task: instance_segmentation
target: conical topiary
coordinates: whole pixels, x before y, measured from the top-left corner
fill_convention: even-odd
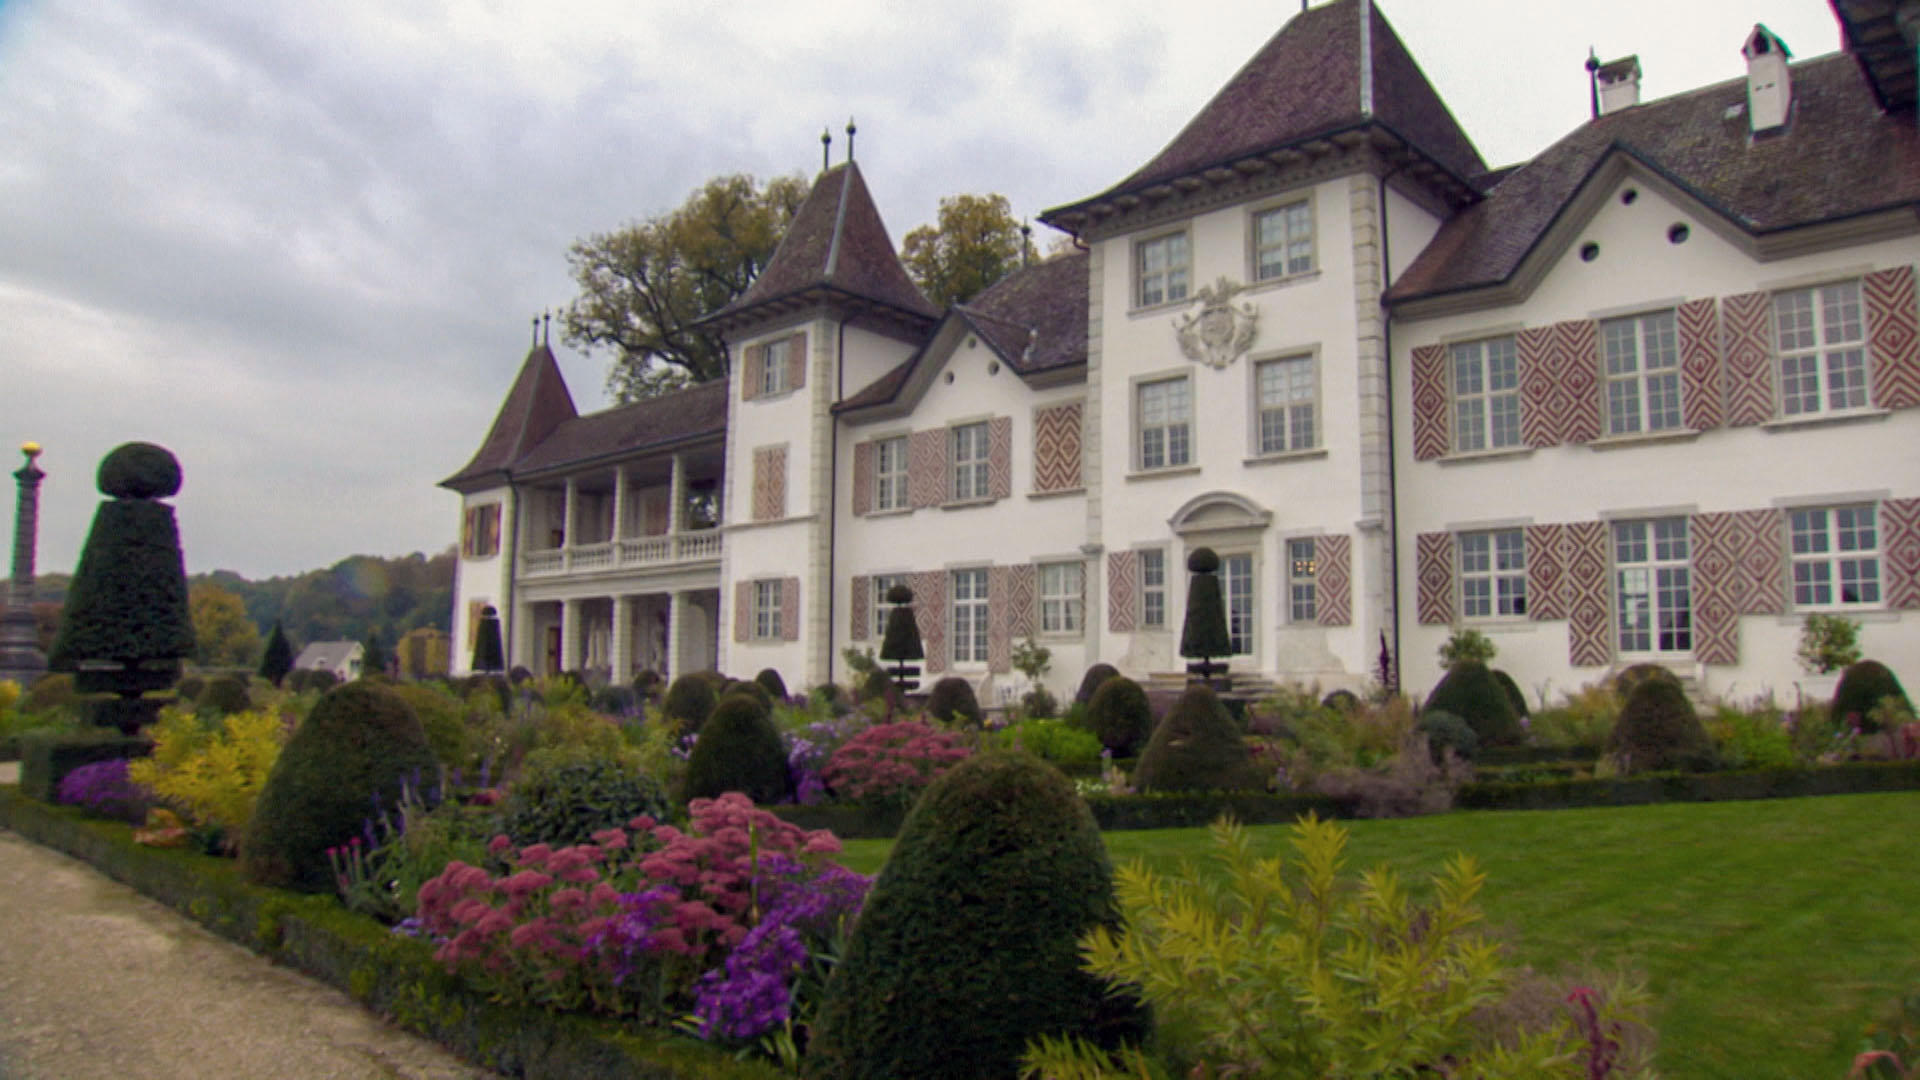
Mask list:
[[[1180,656],[1199,662],[1194,670],[1204,678],[1226,666],[1213,664],[1214,659],[1230,656],[1233,652],[1217,572],[1221,564],[1218,555],[1211,548],[1201,547],[1190,553],[1187,563],[1190,574],[1187,601],[1180,644]]]
[[[1080,966],[1079,939],[1094,926],[1117,924],[1110,863],[1092,814],[1059,771],[1029,755],[993,752],[961,762],[933,783],[914,806],[853,930],[843,961],[831,975],[809,1049],[809,1075],[844,1080],[996,1080],[1017,1075],[1022,1050],[1036,1035],[1076,1035],[1108,1046],[1142,1035],[1145,1015],[1131,1000],[1118,997]]]
[[[1836,687],[1829,714],[1837,724],[1857,728],[1864,733],[1877,733],[1881,727],[1873,714],[1883,699],[1891,697],[1911,709],[1911,705],[1897,676],[1883,663],[1870,659],[1859,661],[1845,668]]]
[[[731,791],[743,792],[756,803],[770,804],[782,801],[793,792],[785,747],[763,704],[749,692],[730,692],[721,698],[701,728],[688,761],[684,790],[687,798],[712,798]]]
[[[1454,664],[1426,700],[1423,711],[1438,710],[1453,714],[1468,723],[1478,738],[1481,747],[1515,746],[1525,741],[1525,733],[1508,692],[1488,667],[1482,662],[1469,660]]]
[[[754,681],[764,688],[774,701],[784,703],[789,696],[787,686],[777,669],[771,668],[765,668],[756,674]]]
[[[1706,770],[1715,767],[1715,755],[1712,742],[1678,680],[1654,678],[1641,681],[1628,696],[1608,741],[1607,750],[1623,773],[1671,770]]]
[[[1263,787],[1265,782],[1253,764],[1236,725],[1212,689],[1203,683],[1191,683],[1170,712],[1156,725],[1133,773],[1133,786],[1143,791],[1238,790]]]
[[[287,675],[293,670],[294,652],[280,622],[276,619],[264,649],[258,674],[276,687],[280,686]]]
[[[916,671],[908,672],[909,662],[923,660],[925,656],[922,640],[912,604],[915,595],[909,587],[896,584],[889,588],[884,597],[885,601],[892,606],[886,622],[879,659],[892,663],[894,668],[890,676],[893,684],[904,690],[911,691],[917,687]]]
[[[1108,680],[1119,675],[1119,670],[1110,663],[1100,662],[1088,667],[1076,691],[1074,702],[1084,706],[1090,704],[1092,698],[1102,684]]]
[[[475,633],[471,670],[477,674],[501,673],[507,671],[502,642],[500,622],[497,611],[492,605],[486,605],[482,609]]]
[[[398,807],[404,782],[431,781],[436,775],[436,761],[423,726],[409,706],[391,690],[361,680],[328,692],[315,706],[281,752],[261,792],[240,850],[244,875],[257,883],[309,892],[331,892],[337,887],[326,851],[362,835],[364,823],[385,808]]]

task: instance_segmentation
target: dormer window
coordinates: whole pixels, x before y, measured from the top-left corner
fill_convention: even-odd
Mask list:
[[[1136,245],[1136,302],[1138,307],[1147,307],[1183,300],[1188,296],[1191,258],[1188,235],[1181,231],[1141,241]]]

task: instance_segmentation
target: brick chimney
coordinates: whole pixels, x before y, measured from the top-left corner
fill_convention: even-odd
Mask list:
[[[1741,49],[1748,66],[1747,82],[1748,112],[1751,133],[1756,136],[1779,130],[1787,124],[1791,106],[1791,82],[1788,64],[1790,53],[1785,43],[1762,24],[1756,24]]]
[[[1607,115],[1640,104],[1640,83],[1642,72],[1636,55],[1615,60],[1599,66],[1596,73],[1599,90],[1599,115]]]

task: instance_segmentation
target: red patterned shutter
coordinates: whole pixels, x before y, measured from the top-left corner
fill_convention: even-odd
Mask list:
[[[467,603],[466,640],[466,649],[470,654],[477,641],[477,630],[483,609],[486,605],[484,601],[474,600]]]
[[[1107,554],[1107,605],[1108,628],[1110,632],[1123,633],[1133,632],[1137,626],[1139,586],[1138,573],[1138,553],[1133,551],[1114,551]]]
[[[1414,453],[1417,460],[1430,460],[1444,456],[1449,450],[1449,397],[1446,384],[1446,347],[1437,345],[1416,347],[1413,351],[1411,364],[1413,440]]]
[[[1081,488],[1082,444],[1082,404],[1078,401],[1039,410],[1034,414],[1033,490],[1037,492],[1067,491]]]
[[[1920,610],[1920,498],[1886,500],[1881,503],[1879,521],[1885,561],[1882,590],[1888,607],[1897,610]]]
[[[870,639],[871,623],[871,609],[870,604],[871,578],[863,575],[855,575],[850,582],[849,616],[850,620],[849,634],[850,640],[865,641]]]
[[[1455,543],[1450,532],[1419,533],[1416,542],[1417,616],[1419,623],[1425,625],[1450,625],[1454,620],[1454,599]]]
[[[791,335],[788,339],[786,384],[790,391],[804,387],[807,367],[806,334],[802,332]]]
[[[1608,575],[1607,528],[1603,521],[1569,523],[1563,529],[1562,552],[1566,557],[1564,587],[1568,601],[1570,663],[1577,667],[1604,666],[1612,657]]]
[[[1676,318],[1681,365],[1684,422],[1690,429],[1704,431],[1721,426],[1724,416],[1722,367],[1720,350],[1722,341],[1718,305],[1713,298],[1682,303],[1677,309]]]
[[[1572,320],[1556,324],[1553,328],[1558,377],[1556,407],[1559,413],[1556,429],[1561,441],[1578,444],[1590,442],[1601,436],[1601,394],[1597,320]]]
[[[875,447],[871,440],[855,444],[853,459],[852,497],[851,502],[853,515],[865,515],[871,512],[873,500]]]
[[[996,417],[989,421],[989,490],[991,499],[1003,499],[1011,496],[1011,419],[1007,417]]]
[[[1320,626],[1341,627],[1351,625],[1352,597],[1351,538],[1344,535],[1315,536],[1316,580],[1316,621]]]
[[[1026,563],[1012,566],[1009,573],[1009,629],[1011,636],[1026,637],[1034,634],[1037,571],[1034,564]]]
[[[1774,338],[1771,325],[1772,304],[1769,292],[1755,292],[1725,298],[1722,303],[1722,329],[1726,423],[1730,426],[1753,426],[1772,419],[1776,411],[1774,384]]]
[[[1533,621],[1562,620],[1568,618],[1569,605],[1566,590],[1566,556],[1563,548],[1564,526],[1550,524],[1525,526],[1524,553],[1526,564],[1526,596],[1529,618]]]
[[[1011,671],[1011,615],[1008,604],[1009,592],[1009,566],[995,565],[988,569],[988,585],[989,624],[988,629],[988,670],[994,673],[1006,673]]]
[[[913,432],[909,438],[909,491],[911,504],[915,509],[942,504],[947,500],[948,480],[948,434],[945,428]]]
[[[750,639],[751,605],[751,591],[753,586],[751,582],[737,582],[735,588],[733,639],[736,643],[745,643]]]
[[[1537,448],[1554,446],[1559,440],[1558,408],[1559,400],[1559,371],[1552,345],[1554,330],[1550,327],[1525,328],[1516,334],[1516,349],[1519,369],[1521,434],[1524,445]]]
[[[781,638],[789,642],[799,640],[801,624],[800,615],[801,594],[800,581],[797,577],[782,578]]]
[[[1868,274],[1862,282],[1872,367],[1870,377],[1874,404],[1883,409],[1920,407],[1920,304],[1916,298],[1915,268],[1911,265]]]
[[[920,630],[925,657],[924,670],[929,673],[937,673],[947,669],[946,622],[945,602],[947,575],[943,570],[912,574],[912,588],[915,594],[914,603],[916,621]]]

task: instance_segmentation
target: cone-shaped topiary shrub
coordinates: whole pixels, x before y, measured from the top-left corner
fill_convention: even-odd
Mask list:
[[[1237,727],[1213,690],[1202,682],[1191,683],[1173,708],[1155,727],[1132,776],[1133,786],[1142,791],[1238,790],[1264,787],[1264,779],[1254,766]]]
[[[194,701],[199,708],[215,711],[224,716],[247,711],[253,707],[247,685],[242,679],[231,675],[221,675],[208,680]]]
[[[1145,691],[1136,681],[1117,675],[1102,682],[1087,705],[1086,726],[1115,757],[1133,757],[1147,743],[1153,728],[1151,704]]]
[[[1492,675],[1507,697],[1516,717],[1530,717],[1530,709],[1524,694],[1515,680],[1505,670],[1493,669]]]
[[[721,699],[701,729],[688,762],[684,791],[687,799],[715,797],[730,791],[742,792],[757,803],[776,803],[791,795],[791,779],[784,745],[764,706],[748,693],[730,693]]]
[[[669,686],[662,705],[663,715],[684,732],[698,732],[715,707],[717,697],[710,683],[701,674],[694,673],[678,676]]]
[[[1426,735],[1431,756],[1435,764],[1443,762],[1445,750],[1451,750],[1464,761],[1472,761],[1477,757],[1479,746],[1478,736],[1462,718],[1443,710],[1431,710],[1422,713],[1416,725],[1417,730]]]
[[[971,684],[967,679],[957,676],[947,676],[936,682],[929,694],[926,709],[935,717],[946,723],[960,722],[975,727],[981,726],[983,714]]]
[[[669,801],[663,787],[652,777],[618,761],[580,749],[538,751],[529,757],[506,800],[501,828],[520,848],[542,842],[558,847],[591,842],[594,833],[611,828],[626,828],[630,819],[643,814],[665,821],[671,816]]]
[[[809,1050],[809,1076],[841,1080],[1000,1080],[1019,1074],[1019,1059],[1028,1040],[1040,1035],[1077,1035],[1109,1046],[1144,1033],[1144,1014],[1131,1000],[1109,996],[1107,987],[1081,969],[1078,940],[1093,927],[1117,925],[1111,868],[1097,825],[1060,772],[1028,755],[997,752],[976,756],[948,770],[915,804],[857,922],[843,960],[830,977]]]
[[[1715,767],[1715,756],[1712,743],[1694,707],[1677,680],[1652,678],[1641,681],[1627,698],[1608,742],[1607,750],[1623,773],[1671,770],[1706,770]]]
[[[1907,705],[1911,712],[1911,705],[1898,678],[1886,665],[1870,659],[1859,661],[1845,668],[1835,690],[1830,715],[1837,724],[1858,728],[1864,733],[1877,733],[1880,726],[1872,714],[1884,698],[1892,697]]]
[[[497,610],[490,604],[482,608],[474,639],[474,649],[471,661],[471,670],[476,673],[498,673],[507,671],[502,641],[501,628]]]
[[[781,675],[775,668],[765,668],[756,674],[754,681],[766,690],[773,701],[783,703],[789,697],[787,687]]]
[[[1613,676],[1612,687],[1617,696],[1623,703],[1642,682],[1652,679],[1659,679],[1671,682],[1676,686],[1680,685],[1678,678],[1671,670],[1660,664],[1648,662],[1631,665]]]
[[[1450,713],[1464,720],[1473,728],[1481,747],[1517,745],[1524,741],[1525,733],[1506,691],[1485,664],[1477,661],[1462,661],[1451,668],[1430,694],[1422,711],[1437,710]]]
[[[280,686],[293,667],[294,653],[291,643],[285,634],[280,622],[276,620],[263,651],[262,661],[257,673],[276,687]]]
[[[1109,663],[1100,662],[1089,667],[1083,677],[1075,694],[1074,703],[1084,706],[1089,705],[1095,693],[1104,682],[1119,675],[1119,670]]]
[[[261,792],[240,851],[244,875],[257,883],[309,892],[332,892],[336,886],[326,851],[361,835],[363,823],[381,807],[397,807],[403,782],[436,776],[436,761],[420,721],[402,699],[389,689],[356,681],[332,691],[319,701],[281,752]]]
[[[1210,665],[1213,660],[1231,655],[1232,649],[1224,603],[1217,574],[1220,564],[1219,556],[1211,548],[1202,547],[1194,550],[1188,557],[1187,566],[1191,574],[1179,651],[1181,656]]]

